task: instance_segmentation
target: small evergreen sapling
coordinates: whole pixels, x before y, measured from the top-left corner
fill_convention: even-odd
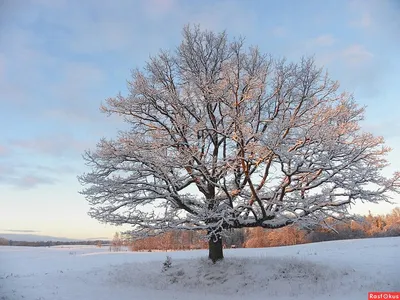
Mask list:
[[[167,256],[165,262],[164,260],[163,265],[162,272],[163,272],[167,271],[170,267],[171,269],[172,264],[172,260],[170,256]]]

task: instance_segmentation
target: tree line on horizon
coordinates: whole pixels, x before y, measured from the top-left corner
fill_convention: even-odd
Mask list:
[[[313,228],[301,228],[295,225],[273,230],[269,230],[261,228],[235,229],[228,233],[224,240],[224,244],[225,248],[240,247],[253,248],[292,245],[333,240],[354,239],[377,237],[383,237],[400,236],[400,207],[396,207],[388,214],[375,216],[370,213],[365,216],[357,216],[349,222],[345,222],[335,223],[335,220],[331,219],[326,220],[330,230],[322,226],[316,226]],[[171,250],[182,250],[205,249],[208,247],[208,241],[203,238],[204,233],[196,231],[171,231],[158,236],[150,237],[132,241],[126,236],[116,233],[114,237],[111,241],[111,251],[120,251],[123,246],[127,247],[132,251],[147,251],[158,250],[162,251]],[[99,247],[110,244],[110,240],[76,241],[65,242],[59,241],[38,241],[34,242],[22,241],[14,241],[0,237],[0,246],[19,246],[44,247],[66,245],[95,245]]]
[[[400,207],[395,207],[390,214],[382,215],[372,215],[370,211],[365,217],[359,215],[349,222],[338,222],[333,219],[327,219],[325,226],[317,225],[313,227],[304,228],[294,225],[276,229],[251,228],[243,229],[236,229],[229,232],[224,239],[224,247],[229,248],[249,248],[270,247],[290,245],[336,240],[368,238],[400,236]],[[133,240],[126,236],[116,233],[111,243],[111,249],[118,252],[123,246],[127,247],[132,251],[155,251],[207,249],[208,245],[208,241],[203,238],[204,233],[196,231],[183,231],[175,230],[156,236]]]
[[[4,238],[0,236],[0,246],[19,246],[40,247],[60,246],[73,245],[94,245],[98,246],[100,245],[109,244],[111,240],[101,240],[79,241],[17,241]]]

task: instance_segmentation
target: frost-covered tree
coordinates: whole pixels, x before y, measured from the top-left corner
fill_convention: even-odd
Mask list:
[[[223,258],[222,239],[224,230],[247,227],[279,228],[295,223],[304,225],[320,223],[325,217],[344,218],[349,217],[348,206],[358,200],[375,203],[388,200],[391,192],[399,193],[399,172],[391,178],[382,177],[381,171],[388,164],[384,156],[391,150],[384,146],[383,138],[361,131],[359,124],[365,110],[354,103],[352,95],[339,91],[339,85],[314,64],[313,58],[303,58],[296,64],[262,54],[256,47],[245,48],[243,39],[228,40],[226,33],[216,33],[188,26],[183,29],[183,41],[175,51],[163,51],[149,60],[143,70],[134,70],[129,85],[129,96],[120,95],[107,99],[101,110],[107,114],[121,116],[131,129],[119,132],[114,139],[102,139],[95,150],[86,152],[83,157],[92,171],[78,177],[84,188],[81,192],[90,204],[90,216],[102,222],[120,225],[132,225],[132,234],[141,237],[177,229],[207,231],[209,240],[209,258],[215,261]]]
[[[117,252],[121,251],[122,244],[123,244],[119,233],[117,232],[116,232],[111,243],[111,244],[113,251]]]

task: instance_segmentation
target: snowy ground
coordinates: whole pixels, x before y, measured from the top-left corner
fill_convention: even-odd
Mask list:
[[[60,248],[0,247],[0,300],[14,300],[18,299],[35,300],[79,300],[92,299],[96,300],[111,299],[174,299],[181,300],[228,299],[233,300],[246,298],[271,299],[367,299],[367,291],[400,291],[400,238],[387,238],[328,242],[287,247],[256,249],[237,249],[225,250],[225,260],[214,265],[205,259],[207,252],[203,250],[182,252],[154,253],[143,252],[139,253],[131,252],[110,253],[107,248],[83,247],[75,246]],[[173,265],[163,273],[162,268],[167,255],[171,256]]]

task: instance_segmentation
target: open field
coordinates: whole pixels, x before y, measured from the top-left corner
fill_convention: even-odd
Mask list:
[[[110,253],[107,246],[101,249],[90,246],[73,246],[45,248],[13,247],[0,247],[0,300],[24,299],[28,300],[111,299],[174,299],[181,300],[228,299],[233,300],[246,298],[271,299],[367,299],[367,291],[400,291],[400,237],[328,242],[273,248],[245,249],[233,249],[225,250],[225,260],[214,265],[208,262],[206,250],[171,252],[128,252]],[[172,266],[163,272],[162,267],[167,255],[172,259]]]

